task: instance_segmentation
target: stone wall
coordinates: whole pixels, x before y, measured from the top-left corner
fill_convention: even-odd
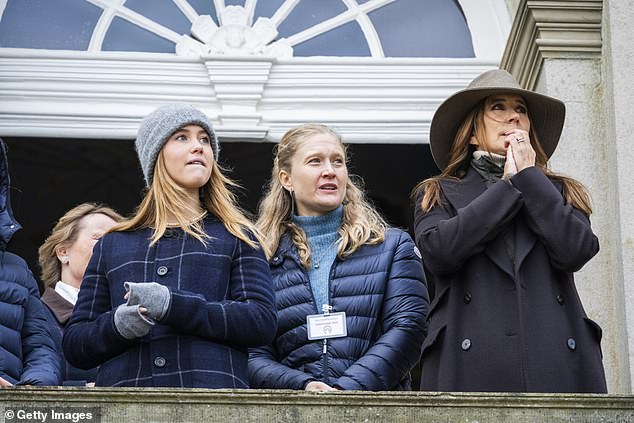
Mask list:
[[[576,276],[577,287],[589,317],[598,322],[603,328],[602,348],[609,392],[631,393],[634,376],[634,229],[634,180],[632,173],[634,121],[629,116],[634,108],[633,82],[634,50],[634,11],[629,0],[586,0],[572,1],[520,0],[501,66],[515,75],[524,87],[559,98],[566,103],[567,115],[560,143],[550,162],[552,169],[578,179],[588,187],[593,199],[594,212],[591,218],[594,230],[599,238],[601,250]]]
[[[0,401],[4,408],[0,422],[26,421],[16,418],[30,412],[48,413],[47,423],[51,421],[50,411],[73,413],[93,413],[92,419],[75,420],[93,423],[156,422],[174,423],[179,422],[238,422],[242,423],[297,422],[369,422],[384,423],[435,422],[521,423],[538,422],[599,422],[622,423],[634,421],[634,396],[585,395],[452,393],[395,392],[366,393],[362,392],[310,393],[299,391],[174,389],[86,388],[45,388],[23,387],[0,390]]]
[[[634,109],[634,41],[634,11],[631,0],[605,0],[603,14],[603,47],[602,61],[603,107],[601,111],[605,121],[605,132],[598,135],[611,145],[608,150],[610,159],[602,163],[604,171],[611,174],[610,183],[606,188],[611,194],[607,201],[599,206],[607,208],[614,235],[613,241],[616,245],[612,253],[616,259],[616,266],[596,275],[599,281],[604,273],[621,280],[621,288],[616,306],[621,307],[623,312],[614,323],[625,328],[619,340],[627,354],[621,370],[630,376],[629,387],[631,393],[634,383],[634,170],[634,120],[632,116]]]

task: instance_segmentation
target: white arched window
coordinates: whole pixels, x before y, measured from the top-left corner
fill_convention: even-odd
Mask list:
[[[53,136],[107,138],[132,138],[140,118],[160,103],[183,100],[195,104],[209,114],[222,137],[275,140],[291,126],[304,121],[320,121],[337,127],[348,141],[410,143],[426,142],[431,115],[441,100],[487,68],[498,66],[511,21],[505,0],[85,0],[0,0],[0,57],[5,71],[0,75],[0,130],[5,135]]]

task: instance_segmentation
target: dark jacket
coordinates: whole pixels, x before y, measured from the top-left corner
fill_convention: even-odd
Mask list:
[[[85,273],[78,299],[63,338],[64,351],[68,361],[75,366],[86,369],[100,365],[96,386],[155,386],[221,388],[248,388],[247,364],[249,347],[267,344],[273,338],[276,327],[274,301],[268,264],[261,249],[254,249],[228,232],[222,223],[210,216],[204,220],[205,231],[211,238],[207,247],[180,229],[169,229],[153,247],[149,247],[150,229],[105,234],[96,244]],[[122,337],[114,326],[114,311],[124,300],[125,282],[157,282],[170,288],[171,300],[166,316],[144,337],[130,341]]]
[[[445,180],[441,182],[443,207],[438,206],[423,215],[420,208],[422,192],[417,200],[415,223],[416,241],[422,253],[425,264],[434,276],[437,291],[429,314],[430,334],[423,345],[421,389],[438,391],[591,392],[606,392],[606,387],[600,347],[601,328],[586,316],[574,284],[573,274],[598,252],[599,246],[587,216],[564,202],[560,185],[552,182],[538,168],[530,167],[513,176],[511,182],[499,181],[487,189],[483,179],[471,168],[463,180]]]
[[[278,330],[274,341],[266,347],[250,349],[249,371],[252,387],[259,388],[303,389],[309,381],[319,380],[344,390],[389,390],[410,388],[409,370],[418,362],[422,343],[426,333],[425,319],[429,303],[422,264],[410,236],[400,230],[389,229],[383,243],[373,246],[365,245],[344,260],[336,259],[330,271],[329,302],[335,312],[346,311],[347,337],[328,339],[327,355],[322,354],[322,340],[307,340],[306,316],[317,312],[306,270],[301,264],[296,250],[287,235],[283,237],[277,252],[270,262],[278,310]]]
[[[51,328],[48,323],[44,306],[40,301],[37,284],[25,261],[16,255],[6,251],[7,245],[14,233],[21,228],[13,216],[10,205],[8,164],[4,142],[0,138],[0,377],[13,384],[28,385],[57,385],[60,381],[60,356],[51,337]]]
[[[56,329],[53,337],[60,352],[62,349],[62,339],[64,331],[73,310],[74,306],[52,288],[47,287],[42,296],[41,299],[44,304],[49,315],[49,320]],[[82,386],[89,382],[94,382],[97,374],[97,368],[93,368],[88,370],[83,370],[73,366],[64,359],[62,361],[62,373],[63,385],[70,386]]]

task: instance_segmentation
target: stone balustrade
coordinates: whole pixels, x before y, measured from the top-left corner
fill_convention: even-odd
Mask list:
[[[0,401],[3,408],[1,422],[45,421],[41,419],[47,413],[46,422],[68,422],[100,422],[235,422],[246,423],[286,422],[464,422],[524,423],[529,422],[634,422],[634,395],[528,394],[496,393],[357,392],[313,393],[299,391],[249,390],[222,390],[155,388],[146,389],[116,388],[17,387],[0,389]],[[67,420],[52,420],[51,411],[66,413]],[[92,413],[92,419],[86,419],[86,413]]]

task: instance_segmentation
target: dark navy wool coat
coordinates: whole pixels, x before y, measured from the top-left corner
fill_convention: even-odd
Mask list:
[[[4,142],[0,138],[0,377],[13,384],[28,385],[58,385],[61,381],[61,358],[51,337],[53,329],[47,320],[44,306],[40,300],[37,284],[25,261],[16,255],[6,251],[7,245],[12,237],[21,227],[12,215],[9,192],[10,182],[8,164]]]
[[[426,318],[429,302],[423,268],[410,236],[398,229],[389,229],[383,243],[373,246],[365,245],[344,260],[336,259],[330,271],[329,302],[335,312],[345,311],[348,333],[347,337],[329,339],[326,355],[322,354],[323,345],[321,340],[307,340],[306,315],[317,313],[306,269],[301,265],[297,252],[287,235],[283,237],[277,252],[270,262],[276,294],[278,323],[278,330],[274,341],[267,346],[250,350],[249,370],[252,388],[303,389],[308,382],[318,380],[344,390],[389,390],[410,388],[409,370],[419,361],[421,348],[426,332]]]
[[[438,206],[423,215],[420,208],[422,192],[418,198],[415,222],[416,241],[422,253],[425,264],[434,276],[437,291],[429,314],[430,332],[423,346],[421,390],[446,391],[582,392],[607,392],[600,348],[601,328],[584,313],[572,275],[598,252],[599,245],[586,214],[565,203],[560,186],[552,182],[538,168],[530,167],[511,177],[512,185],[502,180],[487,188],[480,175],[471,168],[463,180],[446,180],[441,182],[443,207]]]
[[[268,264],[261,249],[254,249],[228,232],[222,223],[212,217],[207,217],[204,222],[205,231],[211,238],[207,247],[179,229],[170,229],[153,247],[149,247],[151,229],[107,234],[97,242],[83,280],[78,300],[63,337],[63,346],[67,360],[75,366],[86,369],[101,365],[96,379],[96,386],[158,386],[220,388],[248,388],[247,366],[248,356],[247,348],[266,344],[272,340],[276,329],[275,308]],[[165,317],[144,337],[130,341],[121,336],[114,325],[114,311],[124,300],[125,282],[156,282],[169,287],[171,302]]]

